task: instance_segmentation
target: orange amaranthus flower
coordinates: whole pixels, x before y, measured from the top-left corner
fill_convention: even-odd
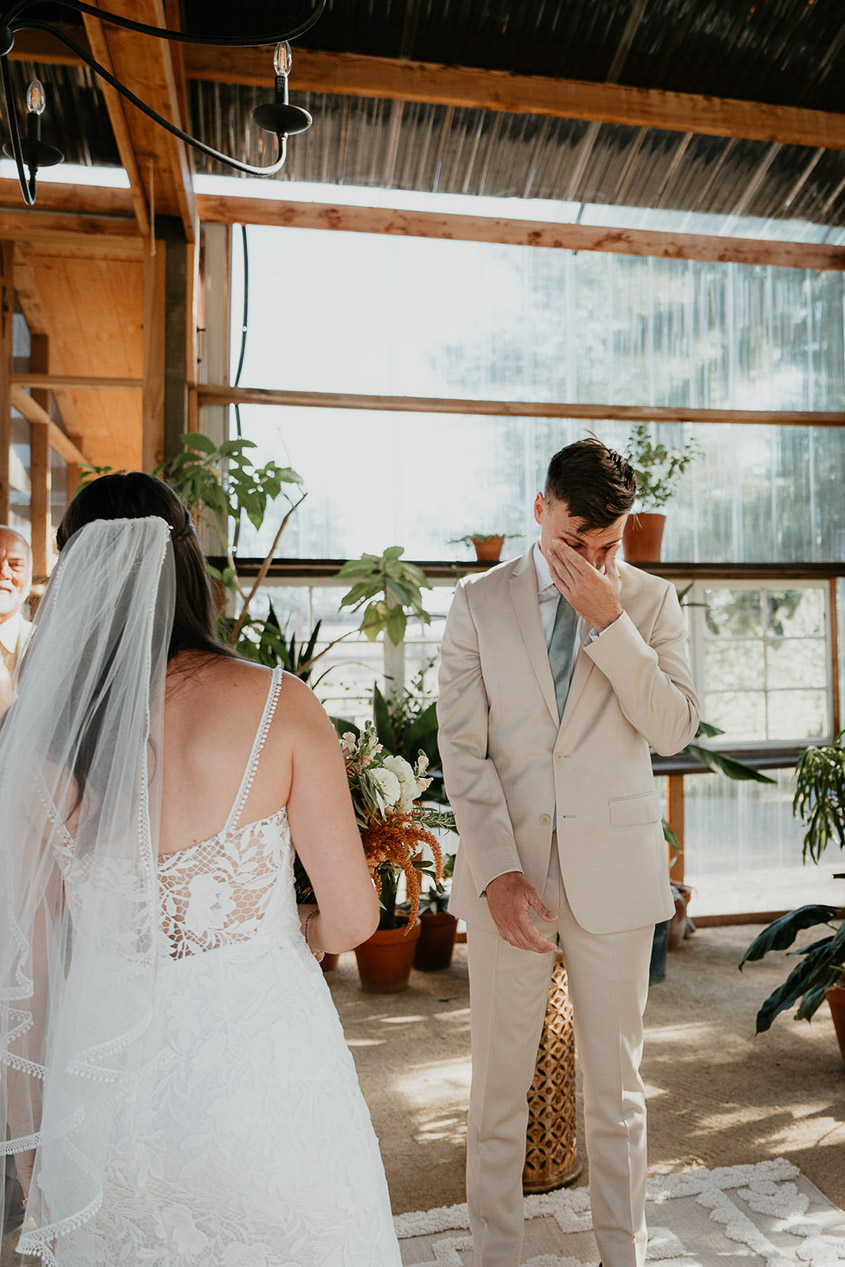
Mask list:
[[[442,851],[436,836],[421,825],[413,813],[387,810],[381,819],[368,814],[366,826],[361,828],[361,837],[367,862],[380,896],[381,884],[380,868],[385,865],[403,870],[406,881],[406,892],[411,906],[405,934],[412,928],[417,918],[421,883],[419,870],[413,864],[420,859],[421,846],[426,843],[431,849],[435,863],[435,877],[438,884],[442,877]]]

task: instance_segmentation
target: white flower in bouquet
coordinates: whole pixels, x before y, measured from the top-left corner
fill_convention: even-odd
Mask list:
[[[420,791],[414,769],[404,758],[397,756],[389,756],[384,759],[383,768],[394,773],[400,785],[400,800],[395,804],[399,812],[407,813],[413,808],[414,802]]]
[[[369,769],[369,776],[377,791],[377,795],[383,803],[383,808],[396,808],[402,797],[402,790],[399,778],[391,769],[387,768],[385,762],[385,766]]]

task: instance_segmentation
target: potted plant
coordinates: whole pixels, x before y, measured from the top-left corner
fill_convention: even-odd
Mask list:
[[[624,456],[634,471],[637,479],[637,511],[629,516],[623,535],[623,552],[627,562],[655,562],[659,560],[666,514],[661,509],[671,498],[683,473],[700,452],[697,442],[693,439],[680,448],[671,449],[653,440],[648,424],[640,423],[633,428],[628,440]]]
[[[418,917],[421,878],[426,873],[440,883],[442,859],[439,842],[431,829],[455,827],[452,812],[420,804],[418,799],[430,784],[425,776],[427,761],[422,755],[413,767],[403,758],[388,753],[379,742],[372,723],[367,723],[363,732],[347,731],[341,739],[349,784],[364,851],[380,897],[381,910],[378,930],[355,951],[362,988],[370,992],[392,992],[406,987],[421,923]],[[403,876],[409,909],[397,909],[398,887]],[[434,862],[423,857],[424,845],[430,849]]]
[[[475,549],[477,561],[494,563],[499,561],[505,539],[515,534],[470,532],[462,536],[450,539],[450,544],[463,544],[467,546],[472,545]]]
[[[795,1018],[810,1020],[826,997],[830,1006],[842,1057],[845,1062],[845,906],[807,904],[788,913],[772,923],[749,946],[741,963],[762,958],[769,950],[785,950],[793,944],[798,934],[808,928],[822,926],[829,930],[828,935],[792,953],[802,958],[787,978],[764,1002],[756,1017],[756,1033],[767,1031],[777,1015],[798,1003]],[[807,826],[803,841],[803,858],[818,863],[829,842],[836,840],[840,848],[845,848],[845,751],[843,730],[831,744],[807,747],[797,765],[793,812]],[[845,873],[833,877],[845,880]]]
[[[441,881],[452,877],[455,858],[455,854],[448,854],[443,858],[441,870],[442,880],[430,886],[420,897],[419,908],[421,927],[414,954],[413,967],[423,971],[440,971],[448,968],[451,963],[457,928],[457,918],[448,911],[449,891]]]

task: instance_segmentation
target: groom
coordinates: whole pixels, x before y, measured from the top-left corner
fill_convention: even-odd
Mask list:
[[[533,505],[540,538],[525,556],[459,582],[443,637],[438,715],[445,783],[461,837],[449,909],[467,922],[473,1073],[468,1124],[467,1190],[476,1267],[519,1267],[523,1230],[521,1178],[524,1163],[527,1107],[556,947],[561,946],[567,970],[583,1083],[593,1225],[604,1267],[641,1267],[645,1259],[646,1140],[644,1091],[639,1071],[653,927],[672,914],[665,845],[649,750],[674,754],[694,736],[698,715],[686,648],[684,621],[673,586],[615,558],[636,490],[635,475],[622,457],[592,438],[565,447],[551,459],[545,487]]]

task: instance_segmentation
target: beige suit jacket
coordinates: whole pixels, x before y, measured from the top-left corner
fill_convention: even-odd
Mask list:
[[[555,811],[562,878],[575,919],[590,933],[617,932],[658,922],[673,914],[660,800],[655,792],[649,747],[666,756],[681,750],[696,733],[698,709],[689,666],[684,619],[672,584],[619,562],[622,617],[591,643],[588,628],[579,650],[563,716],[560,720],[540,615],[532,553],[526,555],[458,583],[442,641],[438,719],[446,791],[455,812],[460,839],[449,909],[467,921],[494,928],[484,894],[488,882],[506,871],[522,871],[541,892],[547,876]]]

